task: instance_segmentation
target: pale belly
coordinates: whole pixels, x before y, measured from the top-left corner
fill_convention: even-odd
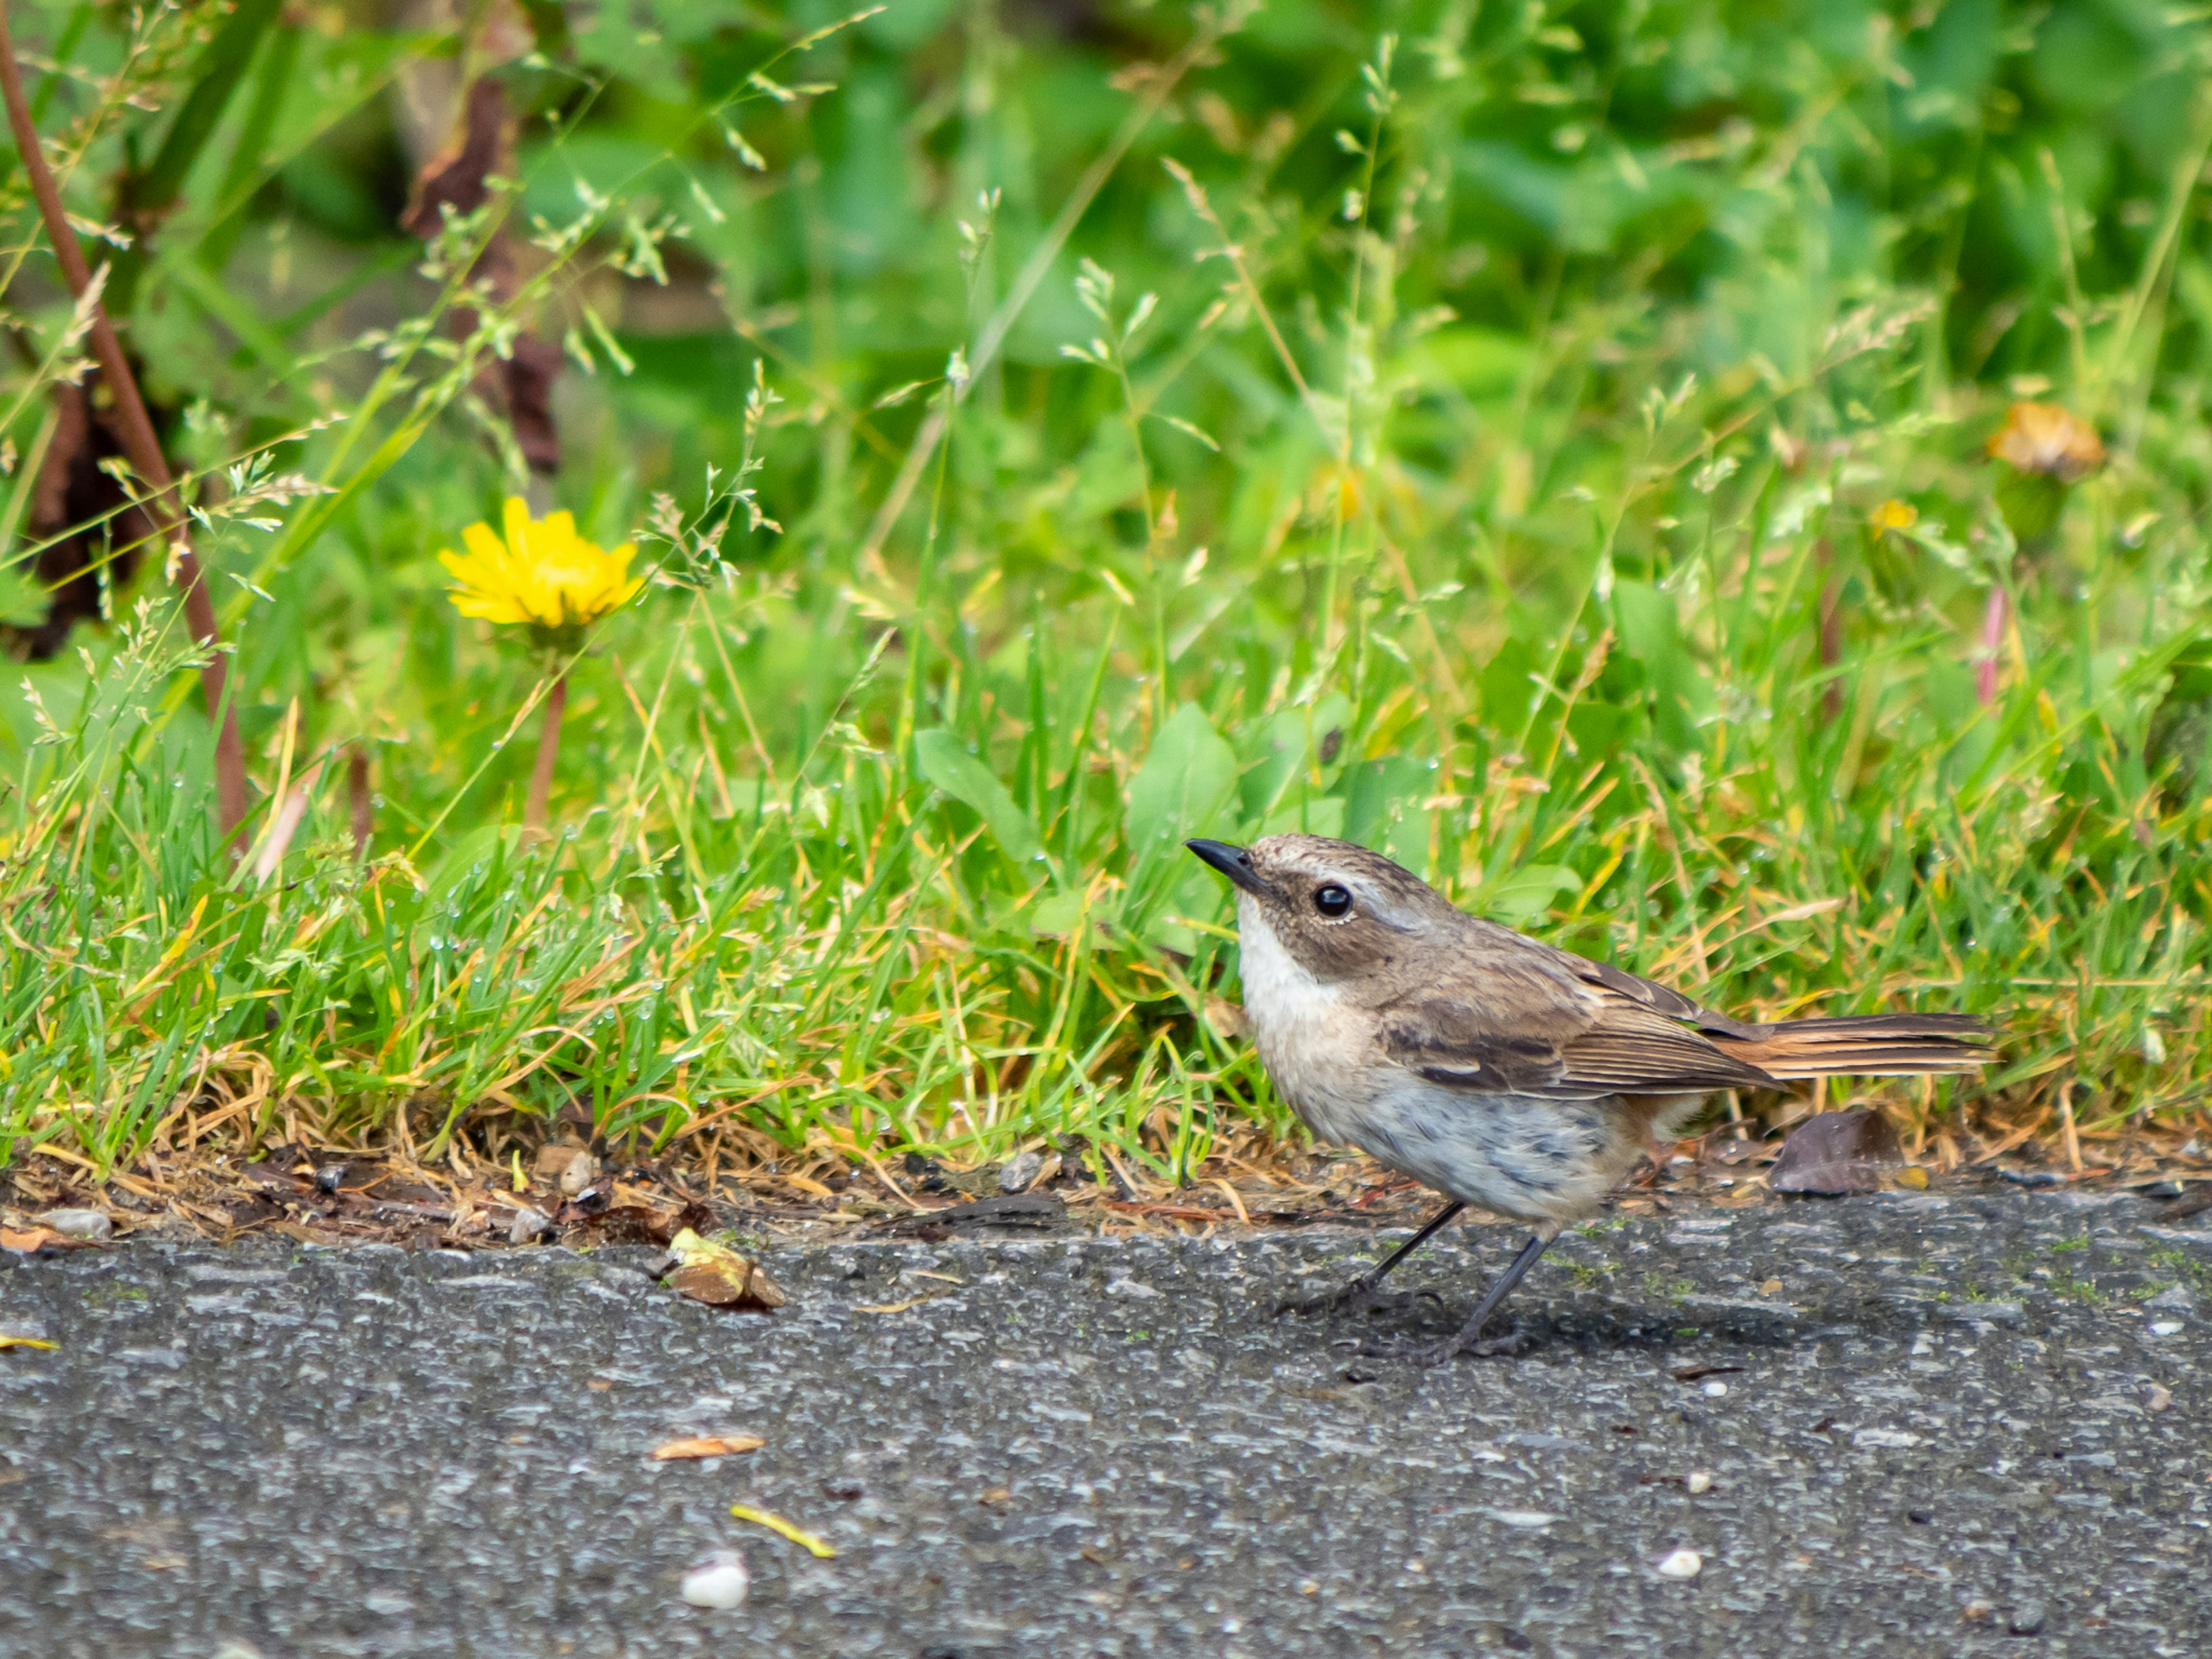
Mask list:
[[[1590,1215],[1632,1170],[1646,1147],[1644,1126],[1618,1097],[1571,1100],[1475,1094],[1430,1084],[1370,1049],[1364,1037],[1331,1021],[1284,1022],[1255,1031],[1260,1054],[1279,1093],[1319,1139],[1360,1150],[1447,1196],[1524,1220],[1564,1222]],[[1343,1064],[1346,1054],[1360,1055],[1360,1064]]]

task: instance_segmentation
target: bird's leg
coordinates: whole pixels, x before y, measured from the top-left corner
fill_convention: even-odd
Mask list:
[[[1517,1331],[1486,1344],[1479,1339],[1486,1323],[1545,1252],[1557,1235],[1557,1227],[1547,1224],[1528,1241],[1459,1331],[1442,1343],[1417,1347],[1402,1347],[1375,1351],[1425,1367],[1440,1364],[1463,1352],[1483,1358],[1510,1354],[1519,1350],[1522,1339]]]
[[[1346,1310],[1359,1310],[1374,1304],[1380,1282],[1411,1254],[1461,1212],[1466,1206],[1455,1200],[1377,1266],[1339,1291],[1301,1302],[1282,1304],[1275,1313],[1320,1314]]]

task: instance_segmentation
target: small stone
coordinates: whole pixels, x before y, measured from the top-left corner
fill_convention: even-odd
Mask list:
[[[1770,1278],[1761,1283],[1758,1288],[1762,1295],[1771,1296],[1781,1293],[1784,1288],[1784,1282],[1778,1278]]]
[[[1723,1398],[1729,1392],[1728,1384],[1717,1379],[1703,1383],[1703,1392],[1708,1398]]]
[[[1701,1495],[1711,1490],[1714,1483],[1712,1475],[1709,1472],[1698,1470],[1687,1474],[1685,1481],[1686,1490],[1692,1495]]]
[[[600,1169],[599,1161],[588,1152],[579,1152],[562,1170],[558,1179],[559,1189],[566,1195],[573,1198],[580,1194],[597,1179]]]
[[[998,1184],[1001,1192],[1011,1194],[1024,1192],[1036,1181],[1044,1162],[1042,1154],[1025,1151],[1002,1165],[998,1171]]]
[[[1654,1569],[1659,1576],[1677,1580],[1688,1580],[1697,1577],[1702,1571],[1702,1558],[1697,1552],[1687,1548],[1678,1548],[1660,1560]]]
[[[2152,1383],[2145,1386],[2143,1395],[2146,1409],[2152,1412],[2162,1412],[2169,1408],[2172,1400],[2172,1391],[2164,1385]]]
[[[519,1208],[510,1227],[508,1237],[510,1244],[519,1246],[531,1243],[550,1229],[551,1222],[544,1212],[531,1206]]]
[[[1559,1517],[1550,1512],[1521,1510],[1491,1510],[1489,1515],[1502,1524],[1521,1529],[1537,1529],[1551,1526]]]
[[[1852,1443],[1855,1448],[1900,1449],[1917,1446],[1923,1443],[1923,1437],[1911,1431],[1875,1427],[1859,1429],[1853,1432]]]
[[[2149,1334],[2157,1336],[2169,1336],[2179,1333],[2184,1328],[2182,1322],[2171,1320],[2161,1320],[2152,1322],[2148,1328]]]
[[[1976,1622],[1989,1620],[1994,1613],[1994,1607],[1986,1601],[1979,1600],[1971,1600],[1961,1607],[1960,1617],[1963,1621]]]
[[[99,1211],[75,1208],[58,1208],[46,1212],[34,1218],[38,1223],[67,1237],[94,1243],[106,1243],[112,1237],[112,1223],[108,1216]]]
[[[2023,1603],[2008,1615],[2007,1624],[2008,1632],[2014,1636],[2032,1636],[2041,1632],[2047,1618],[2046,1611],[2042,1603],[2032,1601]]]
[[[682,1599],[692,1606],[717,1610],[732,1610],[740,1606],[747,1598],[750,1578],[743,1559],[737,1552],[724,1550],[705,1556],[687,1570],[679,1588]]]
[[[2197,1304],[2197,1298],[2191,1290],[2185,1285],[2176,1285],[2144,1301],[2143,1308],[2184,1312],[2193,1310]]]

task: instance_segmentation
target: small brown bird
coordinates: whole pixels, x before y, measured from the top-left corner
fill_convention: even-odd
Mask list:
[[[1236,884],[1244,1006],[1261,1059],[1280,1094],[1319,1138],[1358,1147],[1446,1196],[1448,1206],[1386,1261],[1322,1306],[1362,1303],[1401,1261],[1471,1203],[1531,1224],[1534,1235],[1455,1337],[1407,1356],[1431,1364],[1462,1352],[1498,1352],[1478,1340],[1485,1323],[1568,1222],[1593,1213],[1656,1139],[1673,1139],[1711,1092],[1835,1074],[1889,1075],[1969,1071],[1987,1062],[1987,1025],[1962,1014],[1899,1014],[1750,1024],[1705,1009],[1668,988],[1531,939],[1459,910],[1419,878],[1380,854],[1341,840],[1297,834],[1269,836],[1247,848],[1197,839],[1188,848]]]

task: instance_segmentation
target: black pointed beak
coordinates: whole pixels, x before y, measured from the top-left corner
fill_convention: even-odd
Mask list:
[[[1271,884],[1260,877],[1254,869],[1249,849],[1211,840],[1195,839],[1186,842],[1187,848],[1241,889],[1260,895],[1272,890]]]

